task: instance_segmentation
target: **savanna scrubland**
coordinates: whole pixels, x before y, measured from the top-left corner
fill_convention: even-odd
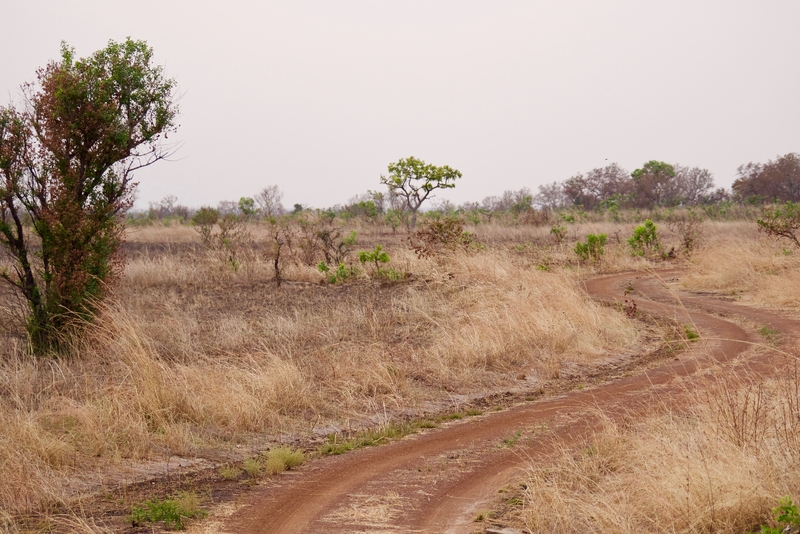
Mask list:
[[[8,530],[19,513],[50,512],[52,525],[83,496],[114,484],[92,485],[90,476],[172,457],[207,458],[218,464],[287,442],[296,443],[456,409],[474,399],[509,390],[533,392],[571,372],[622,352],[636,352],[641,324],[630,310],[592,302],[580,281],[597,274],[678,267],[686,269],[685,289],[721,294],[756,305],[795,312],[800,302],[799,250],[757,231],[754,209],[725,215],[677,210],[552,214],[526,223],[518,219],[468,220],[442,241],[425,241],[424,229],[437,227],[435,214],[421,222],[417,236],[358,218],[335,222],[308,211],[273,222],[242,222],[226,229],[165,222],[128,225],[123,277],[95,320],[85,326],[60,357],[38,358],[28,355],[20,319],[23,303],[4,295],[0,403],[5,428],[0,435],[0,506]],[[584,450],[564,449],[564,458],[546,471],[532,470],[521,514],[533,531],[643,531],[741,531],[767,521],[779,498],[797,491],[797,377],[788,375],[784,380],[725,382],[733,415],[721,411],[711,395],[699,398],[688,414],[671,414],[624,428],[610,423]],[[647,217],[658,226],[660,246],[644,256],[633,256],[627,240]],[[608,236],[600,259],[581,261],[573,249],[590,234]],[[726,439],[726,424],[752,416],[759,420],[744,440]],[[359,251],[373,251],[380,244],[390,260],[359,259]],[[760,404],[748,402],[756,390]],[[663,336],[675,335],[666,324]]]

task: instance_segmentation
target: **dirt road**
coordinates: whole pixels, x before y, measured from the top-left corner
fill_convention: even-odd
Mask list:
[[[597,298],[615,300],[634,299],[638,309],[693,325],[703,338],[689,350],[655,367],[590,388],[532,402],[418,434],[388,445],[319,460],[277,478],[249,494],[249,504],[234,514],[222,528],[231,533],[323,533],[368,532],[473,533],[481,529],[473,520],[479,511],[488,509],[504,485],[520,480],[524,470],[531,462],[545,461],[555,443],[578,442],[591,433],[600,415],[620,419],[641,416],[651,411],[679,406],[693,388],[702,387],[702,371],[718,365],[729,367],[743,366],[768,373],[779,365],[778,356],[739,358],[751,343],[763,341],[755,329],[765,325],[783,333],[800,331],[800,323],[786,316],[706,296],[673,293],[667,286],[674,286],[680,272],[662,272],[657,275],[625,274],[594,279],[586,284],[588,293]],[[624,291],[632,285],[635,291],[624,297]]]

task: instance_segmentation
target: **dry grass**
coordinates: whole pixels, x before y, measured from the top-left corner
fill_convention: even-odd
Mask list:
[[[629,255],[624,241],[635,225],[595,222],[571,226],[567,240],[555,247],[548,227],[479,225],[475,230],[487,247],[481,251],[422,261],[412,254],[397,235],[360,229],[360,249],[385,244],[395,268],[412,274],[408,280],[392,284],[379,284],[363,273],[345,285],[319,285],[324,277],[311,265],[296,262],[286,265],[285,279],[306,284],[275,286],[265,227],[250,228],[251,242],[237,248],[235,269],[225,253],[205,250],[193,228],[152,226],[131,230],[125,275],[115,297],[68,358],[39,360],[25,355],[25,343],[11,334],[0,341],[0,415],[5,423],[0,438],[0,512],[10,514],[69,500],[77,487],[69,482],[83,474],[116,465],[172,455],[192,456],[235,450],[236,444],[259,444],[282,433],[301,436],[323,426],[344,426],[352,420],[387,423],[392,414],[417,412],[451,403],[454,395],[479,395],[513,386],[519,373],[541,380],[557,378],[564,365],[590,362],[636,342],[635,326],[618,311],[595,304],[584,293],[579,280],[596,273],[648,269],[654,264]],[[703,250],[693,256],[691,287],[709,287],[714,279],[727,280],[718,290],[730,290],[742,283],[758,299],[768,299],[770,285],[759,280],[772,276],[758,266],[752,273],[724,278],[743,247],[752,247],[754,259],[766,245],[743,223],[713,224],[708,229]],[[578,265],[571,248],[588,233],[609,234],[604,260],[599,265]],[[778,265],[781,279],[798,276],[794,256],[773,254],[765,265]],[[18,316],[13,299],[5,299],[4,318]],[[667,247],[678,241],[664,226],[663,239]]]
[[[797,475],[800,462],[800,383],[794,359],[790,359],[782,378],[768,380],[718,371],[707,392],[693,395],[689,411],[672,412],[621,425],[606,419],[596,436],[579,449],[565,447],[561,457],[545,468],[532,468],[527,487],[523,516],[530,532],[597,532],[620,533],[645,532],[751,532],[770,519],[772,509],[784,495],[798,495],[800,480]],[[684,285],[691,290],[725,293],[754,304],[797,310],[800,303],[800,252],[757,233],[752,222],[706,223],[703,247],[692,255]]]
[[[25,355],[23,343],[3,343],[0,365],[0,415],[5,423],[0,437],[0,509],[12,514],[71,499],[75,486],[69,482],[79,475],[118,464],[175,455],[194,456],[234,448],[235,444],[261,443],[281,433],[305,435],[316,427],[345,424],[349,420],[383,422],[393,414],[423,411],[432,405],[449,406],[453,395],[479,395],[513,386],[519,374],[551,380],[570,362],[589,362],[636,341],[636,329],[623,314],[589,301],[578,279],[594,269],[565,264],[544,272],[532,268],[533,256],[498,243],[480,252],[420,261],[392,235],[363,235],[362,244],[386,242],[394,267],[413,274],[409,281],[380,285],[363,274],[350,284],[318,285],[322,277],[312,265],[288,264],[285,278],[309,284],[275,286],[261,227],[252,230],[254,245],[239,248],[236,269],[218,252],[204,250],[192,229],[151,227],[133,231],[124,278],[115,297],[67,358],[37,359]]]
[[[686,278],[684,286],[692,290],[709,291],[738,296],[762,305],[773,306],[795,310],[800,308],[800,251],[787,241],[770,238],[758,233],[752,223],[711,224],[702,253],[695,255],[693,272]]]
[[[697,396],[689,413],[669,413],[622,426],[606,419],[601,431],[581,449],[565,449],[562,457],[550,467],[532,469],[525,494],[525,521],[531,532],[597,532],[620,533],[647,532],[706,532],[737,533],[753,531],[770,517],[770,511],[782,496],[796,493],[800,486],[796,475],[800,453],[798,408],[800,385],[797,377],[753,383],[734,376],[723,376],[705,394]]]

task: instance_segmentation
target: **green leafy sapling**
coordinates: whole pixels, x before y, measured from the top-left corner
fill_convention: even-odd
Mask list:
[[[644,224],[636,227],[632,236],[626,241],[631,249],[631,254],[635,256],[646,256],[661,249],[660,245],[657,227],[652,220],[647,219]]]
[[[585,262],[590,261],[594,263],[598,263],[604,253],[604,249],[607,239],[607,234],[588,234],[586,243],[577,242],[574,251],[580,261]]]
[[[359,260],[362,264],[369,263],[373,263],[376,272],[380,269],[380,265],[388,263],[391,260],[387,253],[383,250],[381,245],[377,245],[375,249],[371,251],[360,251],[358,255]]]

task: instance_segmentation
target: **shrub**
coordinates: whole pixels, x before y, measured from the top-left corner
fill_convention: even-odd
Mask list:
[[[780,500],[780,505],[772,510],[775,521],[784,525],[774,528],[761,525],[761,534],[781,534],[787,532],[796,532],[800,525],[800,514],[797,505],[793,504],[791,497],[787,496]]]
[[[761,218],[757,219],[759,230],[771,236],[782,237],[793,241],[796,246],[800,247],[800,241],[795,233],[800,229],[800,204],[789,201],[782,205],[778,205],[773,208],[764,208]]]
[[[384,264],[389,262],[390,258],[386,252],[384,252],[381,245],[377,245],[373,251],[362,251],[358,253],[359,260],[362,264],[367,263],[374,263],[375,273],[380,269],[380,264]]]
[[[371,251],[363,251],[359,252],[359,260],[362,264],[369,263],[373,264],[373,272],[374,276],[388,280],[393,281],[399,280],[405,277],[406,274],[393,268],[384,268],[380,266],[389,262],[390,258],[381,245],[377,245],[375,249]]]
[[[212,243],[212,229],[219,219],[219,211],[210,207],[201,207],[193,216],[191,220],[194,225],[195,229],[200,235],[204,245],[211,247]]]
[[[332,284],[340,282],[344,282],[357,274],[357,270],[351,267],[347,267],[344,263],[340,263],[336,269],[337,270],[332,270],[325,261],[321,261],[317,266],[319,271],[327,276],[327,281]]]
[[[180,530],[185,528],[184,519],[201,518],[206,516],[207,512],[199,507],[200,500],[197,494],[192,492],[183,492],[173,497],[162,500],[152,499],[139,506],[133,506],[130,519],[133,526],[138,526],[144,522],[158,522],[163,521],[167,529]]]
[[[472,233],[464,231],[463,224],[458,218],[450,217],[445,217],[438,220],[429,222],[410,236],[408,240],[411,247],[419,258],[431,257],[449,251],[460,249],[467,251],[476,249],[478,245]]]
[[[632,236],[626,241],[630,247],[632,255],[637,256],[647,256],[655,252],[660,250],[660,245],[657,228],[651,219],[647,219],[644,224],[636,227]]]
[[[75,51],[62,42],[61,59],[37,70],[37,81],[22,85],[24,99],[21,106],[0,107],[0,249],[13,265],[0,268],[0,276],[27,302],[27,328],[32,348],[39,354],[63,348],[63,340],[79,325],[93,318],[100,303],[123,269],[119,251],[124,237],[123,214],[133,204],[135,171],[170,155],[170,148],[160,141],[176,129],[175,81],[164,77],[163,68],[152,64],[152,50],[145,42],[128,39],[120,44],[110,40],[107,47],[82,60],[75,57]],[[33,223],[30,231],[23,227],[26,219]]]
[[[352,248],[357,242],[357,232],[353,231],[342,238],[340,229],[322,229],[317,232],[321,250],[324,256],[326,262],[333,264],[339,264],[346,261]]]
[[[588,234],[586,243],[577,242],[574,251],[579,258],[580,261],[591,261],[595,263],[599,261],[604,253],[604,249],[607,239],[607,234]]]
[[[556,240],[557,244],[561,244],[567,233],[567,227],[563,225],[556,224],[551,227],[550,234],[553,235]]]
[[[682,219],[672,218],[668,223],[670,229],[677,233],[681,241],[681,248],[685,251],[688,256],[697,246],[698,241],[702,234],[703,218],[692,210],[689,210],[688,216]]]
[[[194,215],[191,220],[196,230],[200,235],[204,246],[218,254],[219,258],[229,265],[235,272],[240,266],[239,254],[243,247],[250,241],[251,237],[237,216],[233,214],[228,214],[221,217],[219,210],[208,207],[202,207]],[[214,234],[213,230],[215,225],[219,228],[219,232]]]

